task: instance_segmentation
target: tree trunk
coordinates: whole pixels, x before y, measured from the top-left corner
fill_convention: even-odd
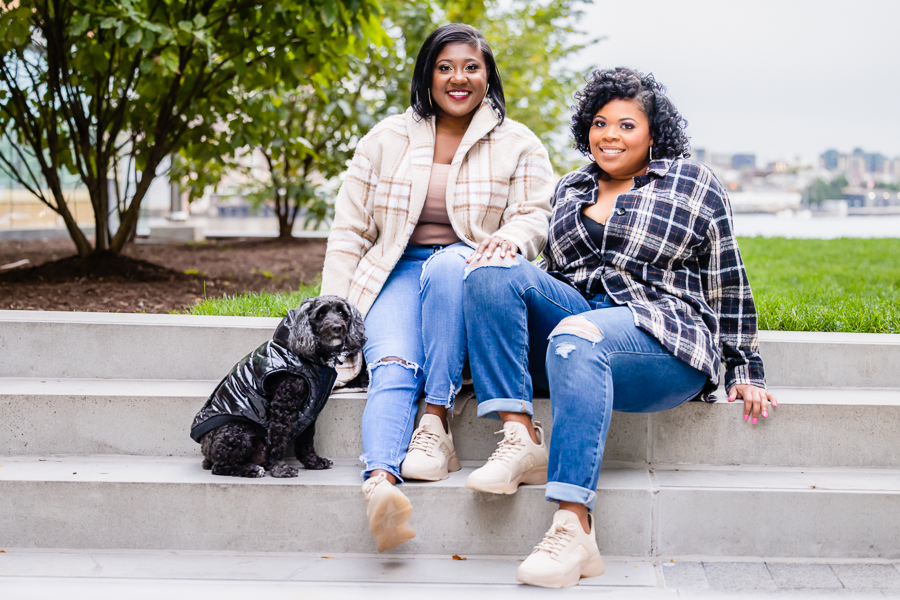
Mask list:
[[[91,245],[88,239],[80,228],[69,210],[60,189],[58,193],[55,188],[53,191],[55,199],[57,203],[57,212],[63,219],[70,236],[76,247],[79,257],[84,258],[91,254],[94,250]]]
[[[154,158],[149,161],[142,173],[141,181],[137,183],[134,195],[130,203],[121,216],[119,227],[109,245],[109,249],[116,254],[120,253],[135,231],[140,211],[140,205],[155,176],[156,170],[160,161]]]
[[[291,212],[289,202],[286,194],[281,194],[276,188],[275,193],[275,211],[278,219],[279,231],[279,240],[291,239],[294,221],[291,217]]]
[[[109,224],[108,213],[108,185],[105,177],[98,176],[93,187],[90,191],[91,199],[95,214],[95,252],[99,253],[106,251],[109,247],[109,232],[108,228]],[[98,174],[103,174],[102,170],[98,168]]]

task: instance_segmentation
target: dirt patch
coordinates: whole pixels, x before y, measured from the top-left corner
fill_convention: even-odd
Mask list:
[[[230,296],[247,291],[294,291],[303,283],[312,283],[321,272],[325,251],[325,242],[261,240],[216,242],[212,241],[201,244],[130,244],[120,256],[100,256],[89,266],[73,257],[75,250],[70,239],[42,241],[0,241],[0,266],[29,260],[27,264],[0,271],[0,309],[167,313],[180,312],[206,297]]]

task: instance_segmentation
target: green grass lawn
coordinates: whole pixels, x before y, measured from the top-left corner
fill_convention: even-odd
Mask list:
[[[739,239],[739,243],[756,301],[761,329],[796,331],[831,331],[885,333],[900,333],[900,239],[865,239],[807,240],[756,237]]]
[[[760,328],[771,330],[900,333],[900,239],[865,239],[809,240],[757,237],[740,239],[739,243],[757,304]],[[300,287],[294,294],[261,294],[251,293],[229,298],[209,299],[193,307],[191,314],[214,315],[263,316],[280,317],[307,297],[319,294],[319,284]]]

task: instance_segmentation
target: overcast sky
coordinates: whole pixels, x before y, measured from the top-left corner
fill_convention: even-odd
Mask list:
[[[652,72],[668,89],[669,96],[688,121],[692,146],[712,151],[757,153],[759,163],[799,155],[811,160],[830,147],[849,153],[855,146],[897,158],[900,152],[900,0],[598,0],[587,6],[582,28],[608,38],[578,56],[570,65],[580,70],[593,63],[601,67],[626,66]]]

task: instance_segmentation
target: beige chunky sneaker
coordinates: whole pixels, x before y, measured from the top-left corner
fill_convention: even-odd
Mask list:
[[[436,481],[447,479],[450,473],[461,469],[454,446],[452,434],[446,431],[441,420],[437,415],[425,414],[420,421],[419,427],[414,431],[406,458],[401,465],[401,474],[404,479],[410,479]]]
[[[514,494],[520,484],[545,484],[547,480],[547,473],[549,454],[541,424],[536,421],[534,425],[540,440],[539,446],[533,442],[525,425],[511,421],[505,423],[502,430],[495,433],[504,433],[504,437],[486,464],[473,472],[467,477],[466,487],[473,490],[498,494]]]
[[[383,552],[415,537],[415,533],[407,522],[413,510],[408,499],[398,488],[387,481],[387,476],[381,472],[377,476],[371,477],[364,483],[362,489],[365,499],[370,533],[375,536],[378,552]]]
[[[589,535],[585,533],[576,514],[567,510],[559,510],[554,514],[553,522],[543,539],[534,549],[532,554],[517,568],[517,581],[536,586],[555,588],[567,588],[576,585],[581,578],[598,576],[604,574],[605,566],[596,542],[593,516],[589,515],[591,530]]]

